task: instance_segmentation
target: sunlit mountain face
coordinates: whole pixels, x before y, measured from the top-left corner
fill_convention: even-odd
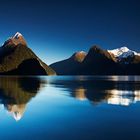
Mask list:
[[[11,37],[7,40],[4,43],[0,48],[0,74],[3,75],[55,75],[56,73],[46,64],[38,57],[37,56],[28,46],[26,42],[26,41],[21,33],[17,32],[14,36]]]

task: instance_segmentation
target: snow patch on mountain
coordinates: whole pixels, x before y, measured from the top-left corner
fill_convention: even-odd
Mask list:
[[[9,46],[16,46],[20,44],[24,46],[28,46],[27,45],[26,41],[21,33],[17,32],[14,36],[11,37],[7,40],[6,40],[2,46],[6,46],[4,47]]]
[[[20,38],[18,37],[22,37],[22,34],[18,32],[11,38],[18,39]]]
[[[119,48],[111,50],[107,50],[108,52],[114,54],[115,57],[121,59],[121,58],[134,57],[132,56],[136,55],[140,56],[140,53],[134,52],[136,51],[131,50],[126,47],[123,47]]]

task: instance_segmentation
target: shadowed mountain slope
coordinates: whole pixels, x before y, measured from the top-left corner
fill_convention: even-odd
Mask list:
[[[69,58],[65,60],[57,62],[49,66],[52,68],[56,71],[58,75],[70,75],[68,74],[72,75],[76,75],[79,74],[79,69],[81,66],[82,61],[83,61],[86,56],[86,53],[82,51],[81,52],[77,52],[75,53]]]
[[[112,50],[104,50],[102,49],[98,46],[92,46],[89,51],[82,59],[82,61],[75,61],[75,59],[72,59],[73,57],[70,58],[50,65],[58,74],[63,75],[140,75],[140,54],[130,50],[126,47],[122,47],[118,49]]]

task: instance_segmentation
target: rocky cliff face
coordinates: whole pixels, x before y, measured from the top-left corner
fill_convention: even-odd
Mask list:
[[[0,73],[1,75],[5,74],[16,75],[54,75],[56,74],[54,70],[41,61],[41,59],[36,56],[33,51],[29,48],[28,47],[26,42],[24,38],[20,33],[16,33],[13,37],[9,38],[7,41],[6,40],[2,47],[0,47]]]

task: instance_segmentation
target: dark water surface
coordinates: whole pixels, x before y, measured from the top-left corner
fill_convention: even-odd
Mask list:
[[[34,77],[15,77],[0,77],[0,111],[1,109],[0,118],[0,139],[3,140],[73,140],[136,140],[140,139],[140,76],[94,76],[95,77],[87,76],[75,76]]]

